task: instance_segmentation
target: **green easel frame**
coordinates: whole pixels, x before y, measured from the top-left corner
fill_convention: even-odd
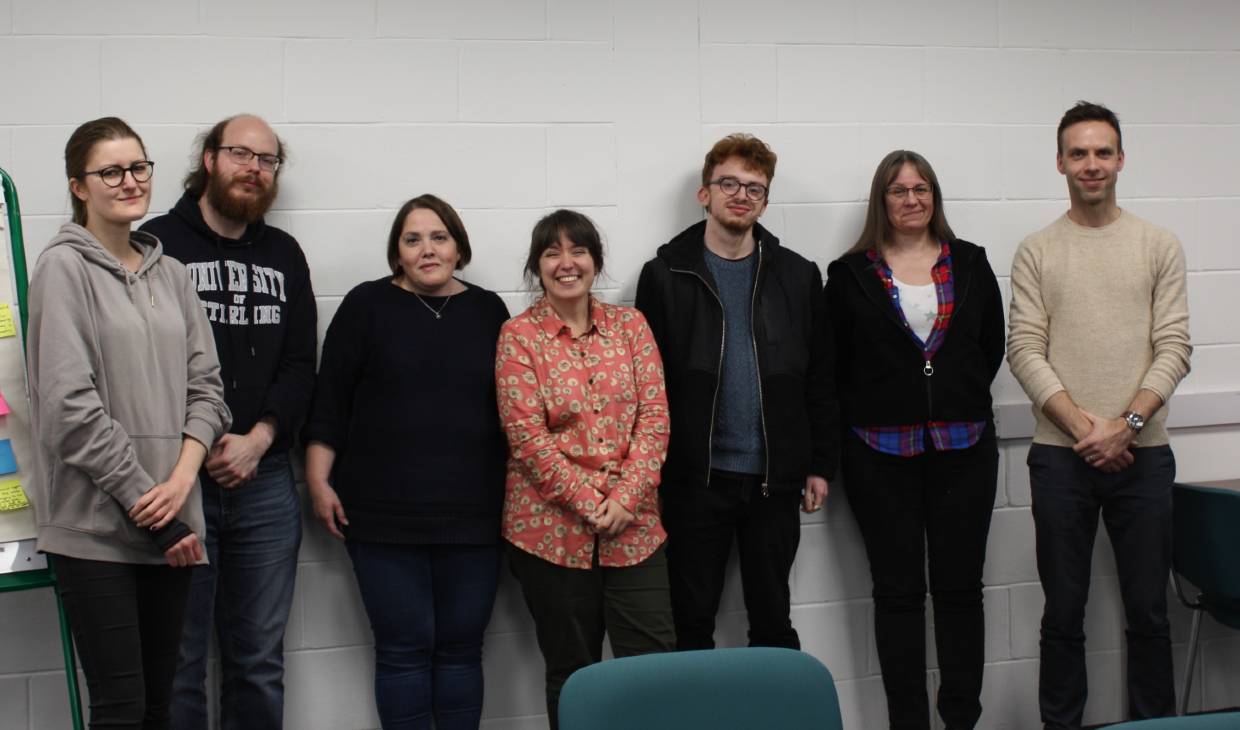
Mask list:
[[[49,562],[49,568],[0,575],[0,593],[41,588],[52,588],[57,608],[72,721],[74,730],[83,730],[84,726],[73,641],[64,607],[56,588],[56,579],[53,567]],[[15,184],[7,172],[0,168],[0,176],[10,236],[11,252],[22,338],[23,343],[27,334],[28,316],[27,302],[28,290],[28,275],[18,198]]]

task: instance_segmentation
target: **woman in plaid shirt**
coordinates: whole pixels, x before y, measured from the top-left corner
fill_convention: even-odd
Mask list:
[[[973,729],[979,717],[984,653],[982,570],[996,485],[998,456],[991,409],[990,385],[1004,356],[1004,313],[997,282],[982,248],[956,237],[947,223],[938,181],[928,162],[916,152],[896,150],[881,161],[874,176],[864,229],[851,250],[830,265],[826,293],[837,358],[837,383],[845,427],[842,464],[846,490],[865,542],[873,583],[876,638],[892,729],[926,730],[931,726],[925,674],[925,571],[927,552],[941,683],[937,706],[948,729]]]

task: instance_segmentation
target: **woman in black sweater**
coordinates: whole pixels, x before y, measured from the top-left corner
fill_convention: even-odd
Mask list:
[[[845,488],[865,542],[872,575],[877,645],[892,730],[928,730],[930,724],[925,671],[925,574],[927,551],[941,682],[937,706],[948,730],[973,729],[979,717],[984,653],[982,570],[996,486],[998,456],[991,407],[990,385],[1002,361],[1005,335],[1002,302],[996,279],[981,247],[956,238],[947,223],[937,180],[928,162],[916,152],[897,150],[881,160],[873,180],[864,230],[850,251],[830,265],[826,293],[837,358],[837,383],[845,428],[842,453]]]
[[[384,729],[429,728],[452,730],[479,727],[482,703],[481,644],[494,602],[499,568],[499,528],[505,476],[506,447],[496,408],[494,361],[498,330],[509,315],[498,295],[453,277],[470,259],[469,238],[452,206],[429,194],[407,201],[394,219],[386,250],[393,275],[358,285],[344,298],[326,334],[313,408],[302,437],[307,446],[306,478],[316,517],[333,536],[345,540],[375,639],[377,707]]]

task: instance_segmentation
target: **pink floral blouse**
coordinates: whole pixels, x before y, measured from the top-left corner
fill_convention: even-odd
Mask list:
[[[656,492],[669,436],[669,419],[661,357],[644,316],[636,309],[607,304],[591,298],[591,328],[576,338],[543,297],[502,327],[497,348],[496,375],[499,412],[510,445],[503,522],[503,536],[516,547],[557,565],[590,570],[597,544],[599,566],[620,567],[642,563],[665,541]],[[615,538],[595,534],[587,519],[609,497],[635,515],[633,522]]]

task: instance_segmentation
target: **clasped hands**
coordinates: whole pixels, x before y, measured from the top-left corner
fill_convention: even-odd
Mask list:
[[[1103,418],[1081,408],[1080,412],[1089,421],[1090,431],[1073,446],[1073,450],[1089,465],[1106,473],[1118,473],[1133,463],[1134,457],[1129,448],[1136,437],[1136,432],[1128,426],[1124,418]]]

